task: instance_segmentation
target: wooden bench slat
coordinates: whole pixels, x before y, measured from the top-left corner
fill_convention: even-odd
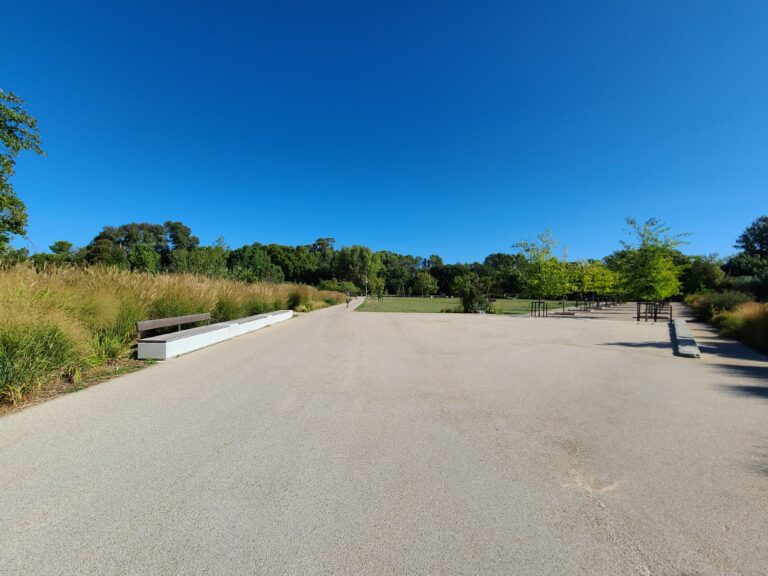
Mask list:
[[[202,321],[207,321],[211,319],[211,313],[201,313],[199,314],[195,314],[176,317],[148,320],[137,322],[137,331],[140,332],[153,329],[167,327],[176,326],[184,324]]]

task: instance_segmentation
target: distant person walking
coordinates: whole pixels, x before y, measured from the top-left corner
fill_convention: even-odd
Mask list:
[[[346,307],[348,308],[352,298],[351,297],[349,293],[347,293],[346,296]]]

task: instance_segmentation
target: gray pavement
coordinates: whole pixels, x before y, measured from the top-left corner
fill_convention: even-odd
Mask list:
[[[0,418],[0,574],[521,574],[640,574],[709,575],[768,574],[768,364],[765,359],[732,342],[706,342],[701,361],[673,356],[667,326],[603,320],[424,314],[361,314],[340,305]]]

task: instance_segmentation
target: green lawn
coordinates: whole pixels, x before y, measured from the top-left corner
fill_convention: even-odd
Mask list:
[[[357,311],[368,312],[407,312],[438,313],[447,308],[456,308],[460,301],[456,298],[438,298],[400,297],[386,297],[380,302],[373,297],[357,308]],[[500,300],[495,301],[493,305],[495,310],[499,313],[508,314],[522,314],[529,313],[531,300],[525,299]],[[561,302],[549,302],[550,313],[561,309]],[[572,306],[574,302],[566,302],[566,306]]]

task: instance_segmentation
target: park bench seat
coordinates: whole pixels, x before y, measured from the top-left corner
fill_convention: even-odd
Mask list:
[[[210,313],[200,313],[175,317],[155,319],[141,321],[137,322],[137,330],[139,339],[141,339],[141,333],[146,331],[176,326],[180,329],[182,325],[205,321],[209,322],[211,318]]]

